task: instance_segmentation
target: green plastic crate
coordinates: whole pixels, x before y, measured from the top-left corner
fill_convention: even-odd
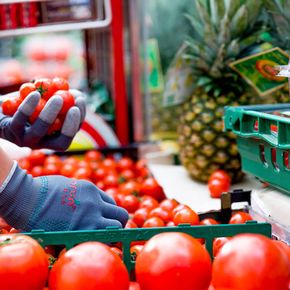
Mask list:
[[[264,182],[266,182],[279,189],[290,196],[290,155],[290,103],[287,104],[263,105],[251,106],[225,107],[224,121],[225,131],[231,131],[237,135],[237,143],[241,158],[243,171],[252,174]]]
[[[131,273],[135,266],[135,261],[131,258],[130,249],[130,244],[135,241],[145,241],[157,234],[167,232],[183,232],[197,238],[205,238],[206,247],[212,257],[212,243],[214,238],[232,236],[241,233],[258,233],[271,238],[271,225],[267,223],[258,223],[255,221],[250,221],[245,224],[235,224],[231,225],[227,224],[214,225],[210,226],[200,226],[180,225],[176,227],[144,228],[120,229],[121,228],[111,227],[103,230],[81,231],[59,232],[45,232],[41,230],[35,230],[26,234],[38,241],[43,247],[49,245],[59,245],[64,246],[69,249],[80,243],[88,241],[97,241],[109,244],[120,242],[122,243],[123,256],[123,260],[127,268],[129,273]]]
[[[233,236],[240,233],[258,233],[271,238],[272,232],[271,225],[267,223],[258,223],[255,221],[250,221],[245,224],[221,224],[209,226],[191,226],[186,224],[175,227],[145,228],[122,229],[114,227],[110,227],[104,230],[82,231],[58,232],[45,232],[42,230],[36,230],[25,234],[30,236],[37,240],[43,247],[50,245],[57,246],[61,246],[69,249],[80,243],[88,241],[99,241],[107,244],[122,243],[123,259],[129,273],[133,273],[135,265],[134,257],[130,253],[130,246],[132,242],[139,241],[146,241],[158,233],[169,232],[183,232],[197,238],[204,238],[207,249],[212,258],[213,243],[213,239],[217,237],[224,237]],[[206,218],[213,218],[222,223],[228,223],[233,212],[232,208],[232,204],[239,202],[247,202],[250,206],[251,202],[251,190],[236,189],[230,192],[223,193],[221,200],[221,210],[211,211],[199,214],[200,221]],[[248,208],[244,207],[241,211]]]

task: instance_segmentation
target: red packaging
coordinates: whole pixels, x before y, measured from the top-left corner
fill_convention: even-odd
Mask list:
[[[13,29],[18,27],[17,16],[17,4],[7,4],[3,5],[4,4],[0,5],[0,29],[4,30],[7,29]]]
[[[38,11],[37,4],[35,3],[22,3],[20,4],[19,5],[19,16],[20,26],[23,27],[32,27],[37,25],[38,23]]]

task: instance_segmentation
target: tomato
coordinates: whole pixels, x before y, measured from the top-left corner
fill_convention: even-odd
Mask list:
[[[8,235],[0,235],[0,266],[1,290],[21,289],[22,290],[38,290],[44,288],[48,275],[48,262],[45,251],[43,249],[35,240],[28,236],[20,235],[10,234]]]
[[[117,163],[117,168],[119,172],[124,171],[122,170],[126,170],[128,169],[133,170],[134,166],[134,162],[130,158],[126,157],[122,157]]]
[[[165,195],[163,189],[154,178],[150,177],[150,178],[145,179],[141,186],[140,193],[142,195],[148,195],[154,198],[159,202],[165,198]]]
[[[52,80],[53,93],[54,92],[61,90],[69,90],[69,84],[67,80],[63,78],[59,77],[54,77]]]
[[[131,219],[129,219],[125,226],[125,228],[138,228],[137,224]]]
[[[290,270],[290,246],[283,242],[278,240],[273,240],[273,243],[283,252],[287,255],[289,264],[289,272]]]
[[[214,260],[213,264],[212,283],[215,288],[223,287],[238,290],[267,289],[267,290],[288,289],[289,275],[289,266],[287,258],[269,238],[258,234],[241,234],[234,237],[224,245]]]
[[[43,170],[43,175],[58,175],[60,172],[60,167],[58,165],[51,163],[50,164],[44,165]]]
[[[160,207],[170,212],[177,206],[180,204],[174,199],[165,199],[160,203]]]
[[[9,224],[8,225],[4,218],[0,216],[0,229],[4,229],[8,231],[12,228],[11,227]]]
[[[120,190],[123,194],[128,195],[132,194],[135,195],[139,195],[140,189],[140,184],[137,182],[133,180],[131,180],[124,183],[120,186]]]
[[[95,183],[98,188],[102,190],[105,190],[106,188],[106,186],[103,181],[99,180],[101,181],[99,181]],[[117,204],[117,201],[116,202]]]
[[[35,80],[34,84],[37,90],[41,95],[42,98],[47,101],[52,95],[53,95],[54,91],[51,80],[47,78],[42,78]]]
[[[231,178],[229,174],[226,171],[222,170],[217,170],[213,172],[210,176],[209,181],[216,179],[218,179],[227,183],[230,185],[231,183]]]
[[[103,181],[103,180],[107,173],[106,169],[103,167],[99,167],[101,168],[97,168],[93,173],[92,178],[94,181],[95,182],[99,181]]]
[[[31,167],[31,165],[28,159],[29,158],[24,158],[18,161],[18,163],[19,167],[23,169],[24,170],[29,171]]]
[[[51,271],[49,281],[49,290],[83,290],[92,289],[115,290],[128,290],[129,286],[129,275],[124,264],[117,254],[114,253],[108,246],[98,242],[87,242],[80,244],[69,250],[60,257],[54,265]]]
[[[137,175],[143,178],[148,178],[150,175],[150,173],[147,167],[147,162],[143,159],[138,160],[135,164],[135,170]]]
[[[46,156],[44,152],[40,150],[32,150],[30,154],[27,158],[29,162],[32,166],[43,165],[46,159]]]
[[[79,160],[75,157],[71,156],[67,158],[63,161],[63,164],[69,164],[73,165],[77,167]]]
[[[92,170],[90,168],[86,168],[82,167],[77,169],[76,170],[73,175],[74,178],[79,179],[89,180],[92,174]]]
[[[135,261],[137,256],[139,255],[142,250],[144,246],[144,245],[137,244],[130,247],[130,252],[131,256],[135,257],[134,258],[134,262]]]
[[[220,198],[223,192],[228,192],[230,189],[230,185],[227,181],[219,179],[212,179],[208,182],[208,186],[210,193],[211,197],[216,198]]]
[[[63,90],[59,90],[54,93],[54,96],[59,96],[63,99],[63,103],[61,111],[58,113],[61,115],[65,115],[69,109],[75,105],[75,100],[73,95],[68,91]]]
[[[43,166],[35,166],[31,169],[30,173],[33,177],[37,177],[45,175],[42,173],[44,173]]]
[[[136,196],[132,195],[125,195],[120,205],[124,208],[130,213],[134,213],[139,207],[139,200]]]
[[[114,160],[114,159],[107,157],[104,160],[103,158],[102,165],[103,167],[108,170],[108,169],[112,170],[113,168],[115,171],[116,167],[116,164]]]
[[[209,255],[205,248],[195,239],[189,235],[184,233],[169,232],[167,233],[157,234],[144,245],[143,249],[137,257],[136,262],[136,279],[142,289],[158,290],[162,289],[171,290],[189,290],[193,289],[198,290],[206,290],[210,283],[211,275],[211,260]]]
[[[63,127],[64,119],[63,117],[57,117],[49,128],[47,134],[50,135],[51,135],[57,132],[61,131],[62,125]]]
[[[133,282],[131,281],[129,286],[129,290],[141,290],[139,283],[135,282]]]
[[[175,225],[183,224],[187,223],[191,225],[198,225],[199,223],[199,217],[196,212],[189,208],[184,208],[176,212],[173,218],[173,223],[174,221]]]
[[[23,84],[22,84],[19,90],[19,95],[21,100],[23,100],[32,92],[36,91],[36,88],[34,84],[32,83],[25,83]]]
[[[68,163],[64,163],[61,168],[60,170],[60,174],[67,177],[72,177],[74,174],[76,170],[76,166],[72,164]]]
[[[133,220],[137,225],[138,227],[142,227],[149,214],[149,212],[150,210],[146,208],[140,208],[136,210],[133,216]]]
[[[18,98],[11,98],[3,101],[2,106],[2,110],[3,114],[10,116],[13,116],[16,112],[21,102]]]
[[[102,153],[96,150],[90,150],[85,153],[84,158],[87,161],[98,161],[102,160],[103,156]]]
[[[200,221],[200,225],[213,225],[218,224],[220,223],[215,220],[216,219],[209,218],[205,218],[207,219],[204,219]]]
[[[229,224],[242,224],[247,222],[245,221],[251,220],[252,220],[252,219],[251,215],[245,212],[240,211],[235,213],[234,213],[231,218],[229,222]]]
[[[56,155],[50,155],[46,157],[44,163],[45,166],[49,164],[55,164],[57,166],[61,167],[62,163],[62,161],[60,157]]]
[[[135,175],[134,171],[130,169],[126,169],[120,172],[120,177],[125,181],[131,180],[134,179]]]
[[[120,257],[121,260],[123,257],[123,255],[122,250],[117,247],[110,247],[111,252],[112,251]]]
[[[34,111],[30,116],[29,118],[29,122],[32,124],[36,121],[39,116],[39,115],[45,106],[46,105],[46,101],[45,100],[41,98],[39,101],[39,102]]]
[[[56,257],[56,251],[54,246],[48,245],[49,246],[45,246],[44,249],[46,253],[54,257]]]
[[[172,217],[170,212],[160,207],[155,207],[157,208],[152,209],[149,214],[148,218],[154,217],[158,217],[162,219],[164,222],[165,223],[169,222],[171,220],[171,216]]]
[[[159,205],[158,201],[154,198],[150,196],[143,196],[140,203],[140,208],[146,208],[150,210],[151,210],[158,207]]]
[[[182,209],[187,208],[191,209],[190,208],[190,207],[186,205],[182,204],[179,204],[179,205],[175,207],[172,211],[172,216],[173,218],[175,214]]]
[[[167,225],[165,226],[170,227],[175,226],[175,223],[171,220],[165,224]]]
[[[164,221],[159,217],[155,216],[149,218],[144,222],[143,227],[143,228],[152,227],[164,227],[165,225]]]
[[[213,240],[213,256],[216,257],[216,256],[220,250],[225,244],[226,243],[230,240],[230,237],[218,237]]]
[[[116,174],[107,174],[104,178],[104,180],[103,180],[106,187],[118,187],[119,181],[118,175]]]

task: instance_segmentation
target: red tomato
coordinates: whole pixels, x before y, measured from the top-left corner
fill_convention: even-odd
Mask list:
[[[131,281],[129,286],[129,290],[141,290],[139,283],[135,282],[133,282]]]
[[[138,228],[137,224],[131,219],[129,219],[125,226],[125,228]]]
[[[49,281],[49,290],[83,290],[92,289],[115,290],[128,290],[129,286],[129,275],[124,264],[117,254],[114,253],[108,246],[98,242],[87,242],[80,244],[69,250],[60,257],[54,265],[51,271]]]
[[[202,219],[204,220],[200,221],[200,225],[213,225],[218,224],[220,223],[215,220],[216,219],[209,218],[205,218],[207,219]]]
[[[107,174],[104,178],[104,180],[103,180],[106,187],[118,187],[119,181],[118,175],[116,174]]]
[[[96,150],[90,150],[85,153],[84,158],[87,161],[101,161],[103,157],[102,153]]]
[[[67,177],[72,177],[74,174],[76,170],[77,169],[75,165],[68,163],[64,163],[61,168],[60,170],[60,174]]]
[[[107,157],[104,160],[103,158],[102,165],[103,167],[108,170],[108,169],[113,170],[117,169],[116,168],[116,161],[115,163],[114,159]]]
[[[205,290],[209,286],[211,277],[211,260],[209,255],[205,248],[195,239],[189,235],[184,233],[168,232],[170,233],[165,233],[157,234],[144,245],[143,249],[137,257],[136,262],[136,279],[142,289],[158,290],[162,289],[171,290],[189,290],[193,289],[198,290]]]
[[[93,178],[94,182],[100,181],[104,181],[103,180],[107,173],[106,169],[104,167],[100,167],[96,169],[93,173],[92,180]]]
[[[179,205],[175,207],[172,211],[172,216],[174,217],[175,214],[182,209],[187,208],[191,209],[190,208],[190,207],[186,205],[182,204],[179,204]]]
[[[218,237],[213,240],[213,256],[216,257],[216,256],[220,250],[225,244],[226,243],[232,238],[228,237]]]
[[[113,198],[115,200],[117,195],[118,195],[119,192],[117,188],[116,187],[112,187],[110,188],[106,188],[106,190],[105,190],[107,194]]]
[[[287,255],[289,264],[289,272],[290,270],[290,246],[285,243],[281,241],[275,240],[273,240],[273,243],[283,252]]]
[[[0,229],[4,229],[8,231],[11,229],[11,226],[8,224],[7,223],[4,219],[4,217],[3,219],[0,215]]]
[[[51,163],[46,165],[43,168],[43,175],[58,175],[60,172],[60,167],[58,165]]]
[[[61,167],[62,163],[62,161],[60,157],[56,155],[50,155],[48,156],[47,156],[44,162],[44,164],[45,166],[49,164],[54,164],[60,167]]]
[[[138,227],[142,227],[149,214],[149,210],[146,208],[140,208],[136,210],[133,216],[133,220],[137,225]]]
[[[210,181],[214,179],[218,179],[222,181],[227,182],[229,184],[231,184],[231,179],[230,175],[225,171],[223,170],[217,170],[211,174],[209,180]]]
[[[36,121],[39,116],[39,115],[45,106],[46,102],[45,100],[41,98],[39,101],[39,102],[33,113],[31,114],[29,118],[29,122],[32,124]]]
[[[175,224],[176,225],[183,224],[187,223],[191,225],[198,225],[199,223],[199,217],[196,212],[189,208],[184,208],[178,211],[177,211],[173,217],[173,221]]]
[[[131,171],[134,167],[134,163],[131,158],[126,157],[122,157],[117,163],[117,168],[119,172],[120,172],[124,170],[130,169]]]
[[[137,244],[130,247],[130,252],[131,256],[135,257],[134,258],[134,262],[135,261],[137,256],[139,255],[142,250],[144,246],[144,245]]]
[[[49,128],[47,134],[50,135],[51,135],[57,132],[61,131],[62,125],[63,127],[64,119],[63,117],[57,117],[50,127]]]
[[[11,98],[3,101],[2,106],[2,110],[3,114],[10,116],[13,116],[16,112],[21,102],[22,101],[17,98]]]
[[[48,263],[45,251],[43,249],[36,241],[28,236],[20,235],[11,234],[7,235],[0,235],[0,266],[1,290],[19,289],[24,290],[38,290],[44,288],[48,274]]]
[[[170,212],[177,206],[180,204],[174,199],[165,199],[160,203],[160,207]]]
[[[63,90],[59,90],[54,93],[54,96],[59,96],[63,99],[63,103],[61,111],[58,113],[61,115],[65,115],[69,109],[75,105],[75,100],[72,94],[68,91]]]
[[[270,239],[264,236],[256,234],[241,234],[234,237],[224,245],[222,249],[220,250],[213,263],[212,285],[217,288],[221,287],[239,290],[266,289],[269,290],[288,289],[289,275],[289,266],[287,258]]]
[[[32,92],[36,91],[36,88],[34,84],[32,83],[25,83],[23,84],[22,84],[19,90],[19,95],[21,100],[23,100]]]
[[[69,164],[73,165],[77,167],[79,160],[75,157],[71,156],[67,158],[63,161],[63,164]]]
[[[154,198],[150,196],[143,196],[140,203],[140,208],[146,208],[150,210],[151,210],[158,207],[159,205],[158,201]]]
[[[53,95],[54,91],[51,80],[47,78],[41,78],[43,79],[39,79],[35,80],[34,84],[37,90],[41,95],[42,98],[47,101],[52,95]]]
[[[139,201],[137,197],[133,195],[125,195],[123,199],[122,200],[120,205],[124,208],[130,213],[134,213],[139,207]]]
[[[123,258],[123,254],[122,250],[117,247],[110,247],[111,252],[112,251],[120,257],[121,260]]]
[[[32,166],[43,165],[46,159],[46,156],[44,152],[40,150],[32,150],[30,154],[27,158],[29,162]]]
[[[148,195],[155,198],[159,202],[165,198],[165,195],[163,189],[154,178],[150,177],[150,178],[145,179],[141,186],[140,193],[142,195]]]
[[[69,90],[69,84],[67,80],[63,78],[59,77],[54,77],[52,80],[53,93],[54,92],[55,92],[59,90]]]
[[[174,222],[172,220],[168,222],[166,224],[167,227],[175,226]]]
[[[128,195],[132,194],[135,195],[139,195],[140,189],[140,184],[137,182],[133,180],[130,180],[124,183],[120,186],[120,190],[124,195]]]
[[[23,169],[24,170],[29,171],[31,166],[31,165],[28,159],[26,158],[19,160],[18,163],[19,167]]]
[[[160,227],[164,227],[165,225],[164,221],[159,217],[155,216],[150,218],[149,218],[144,222],[143,227],[143,228]]]
[[[37,177],[45,175],[44,174],[43,166],[35,166],[31,169],[30,173],[33,177]]]
[[[249,213],[239,211],[239,212],[234,213],[231,218],[229,222],[229,224],[242,224],[247,222],[245,221],[252,220],[252,218]]]
[[[171,220],[171,216],[172,217],[170,212],[160,207],[155,207],[157,208],[152,209],[149,214],[148,218],[154,217],[158,217],[162,219],[164,222],[165,223],[169,222]]]
[[[92,174],[92,170],[89,168],[84,168],[83,167],[76,169],[76,170],[73,175],[74,178],[79,179],[89,180]]]
[[[123,179],[125,180],[123,181],[128,181],[134,179],[135,175],[134,171],[130,169],[126,169],[120,172],[120,178]]]
[[[95,183],[98,188],[102,190],[105,190],[106,186],[103,181],[99,180],[101,181],[99,181]],[[117,204],[117,201],[116,202]]]
[[[219,179],[212,179],[208,182],[208,186],[210,193],[211,197],[216,198],[220,198],[223,192],[228,192],[230,189],[230,185],[227,181]]]

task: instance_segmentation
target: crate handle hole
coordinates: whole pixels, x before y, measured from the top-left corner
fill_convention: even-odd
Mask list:
[[[286,169],[290,170],[289,157],[289,153],[288,151],[284,151],[283,154],[283,159],[284,165]]]
[[[259,123],[257,119],[253,124],[254,124],[254,131],[258,131],[259,127]]]
[[[265,167],[266,166],[267,168],[268,164],[265,158],[265,148],[263,144],[259,144],[260,158],[261,160]]]
[[[276,148],[271,148],[271,158],[272,164],[275,170],[278,171],[280,170],[278,165],[277,162],[277,153]]]

